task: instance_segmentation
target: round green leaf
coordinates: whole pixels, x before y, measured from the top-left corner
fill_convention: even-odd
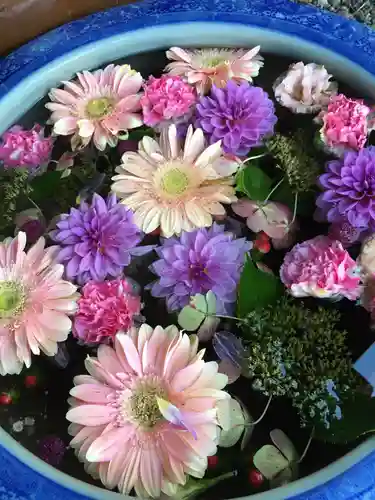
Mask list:
[[[207,314],[212,315],[216,314],[216,297],[214,293],[210,290],[209,290],[206,295],[207,310]]]
[[[222,428],[220,434],[218,445],[222,447],[230,447],[237,443],[243,433],[245,424],[245,418],[240,404],[236,400],[231,398],[230,400],[224,401],[220,401],[218,405],[218,421]],[[227,404],[227,408],[225,408],[225,403]]]
[[[277,476],[278,474],[289,466],[289,464],[287,460],[275,446],[271,445],[265,445],[256,452],[254,456],[253,461],[255,466],[263,475],[266,479],[271,480]]]
[[[178,316],[178,322],[182,329],[189,331],[193,331],[197,330],[205,318],[205,314],[189,306],[185,306],[180,312]]]
[[[299,458],[299,455],[291,440],[289,438],[281,429],[275,429],[270,432],[270,437],[274,445],[282,452],[286,459],[290,462],[298,462]]]

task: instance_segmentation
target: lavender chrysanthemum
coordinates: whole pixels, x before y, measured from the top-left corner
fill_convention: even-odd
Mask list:
[[[71,208],[70,213],[62,215],[56,229],[51,234],[52,239],[60,245],[60,251],[58,255],[58,260],[65,265],[65,273],[68,280],[76,282],[81,285],[91,280],[102,281],[107,277],[117,277],[121,275],[125,266],[129,265],[134,248],[139,244],[143,235],[133,221],[133,213],[117,201],[116,195],[112,194],[105,201],[99,194],[94,194],[91,205],[83,201],[78,208]]]
[[[154,297],[165,297],[169,311],[179,310],[189,303],[189,298],[199,293],[204,294],[210,290],[216,295],[218,313],[226,311],[229,305],[236,301],[236,289],[240,276],[246,252],[250,250],[252,244],[244,238],[236,239],[232,233],[226,232],[224,226],[214,224],[210,229],[203,228],[192,232],[183,232],[180,238],[170,238],[165,240],[163,244],[157,251],[160,259],[153,263],[151,267],[152,271],[159,276],[159,280],[150,285],[151,293]]]
[[[210,96],[201,98],[196,107],[196,126],[203,129],[211,144],[221,140],[225,152],[238,155],[246,155],[250,149],[261,145],[264,138],[272,135],[277,120],[273,102],[269,99],[268,95],[262,88],[251,86],[247,83],[237,85],[230,80],[223,89],[213,86]]]
[[[329,222],[339,222],[346,219],[354,228],[367,228],[375,231],[375,147],[369,147],[363,149],[358,152],[349,152],[345,154],[343,160],[336,160],[328,162],[326,166],[326,172],[319,177],[319,182],[324,191],[317,199],[316,204],[323,212]]]

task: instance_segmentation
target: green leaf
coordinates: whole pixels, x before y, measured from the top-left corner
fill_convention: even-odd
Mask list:
[[[273,443],[282,453],[289,462],[297,462],[300,458],[298,453],[292,442],[286,434],[282,430],[278,429],[273,429],[270,433],[270,437]]]
[[[219,436],[218,446],[228,448],[236,444],[239,440],[250,420],[248,413],[245,414],[242,406],[236,399],[232,398],[231,399],[219,401],[217,406],[218,410],[218,416],[217,416],[219,424],[222,428],[220,432],[220,438]]]
[[[238,292],[237,313],[240,318],[246,317],[248,313],[255,309],[264,307],[271,303],[275,302],[284,294],[284,288],[279,278],[272,274],[263,271],[258,268],[248,255],[241,275]]]
[[[257,201],[264,201],[270,193],[272,186],[272,181],[262,169],[252,164],[238,171],[236,178],[236,189],[245,194],[251,199]]]
[[[182,329],[189,331],[193,331],[197,330],[206,317],[206,315],[200,311],[188,305],[183,308],[180,312],[178,316],[178,322]]]
[[[306,192],[302,192],[298,193],[297,215],[302,216],[311,216],[315,209],[315,205],[316,193],[313,191]],[[289,184],[285,180],[280,186],[271,197],[272,201],[278,202],[288,206],[292,211],[294,210],[295,194],[292,190]]]
[[[127,139],[128,140],[140,141],[144,136],[148,136],[153,137],[155,136],[155,132],[153,128],[144,126],[138,128],[130,130]]]
[[[258,450],[255,454],[253,458],[253,462],[255,466],[263,475],[266,479],[271,480],[274,478],[284,470],[289,467],[288,461],[276,447],[272,445],[265,445]]]
[[[61,190],[61,171],[51,171],[37,177],[32,181],[31,186],[33,191],[31,196],[34,201],[44,200],[50,197],[54,197],[54,192]]]
[[[362,393],[356,392],[352,397],[348,396],[339,403],[342,414],[342,420],[332,420],[329,430],[322,424],[316,425],[315,429],[314,438],[324,441],[337,444],[344,444],[355,440],[359,437],[363,435],[375,432],[375,399]]]

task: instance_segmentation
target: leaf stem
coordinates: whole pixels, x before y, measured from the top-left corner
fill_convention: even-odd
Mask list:
[[[315,427],[314,427],[311,432],[309,439],[305,448],[299,460],[298,459],[298,463],[301,463],[306,456],[312,441],[314,435],[315,429]]]
[[[233,320],[239,322],[246,323],[246,320],[232,316],[224,315],[219,315],[215,314],[210,316],[215,317],[221,319],[226,319]]]
[[[292,220],[289,225],[291,226],[295,221],[296,217],[297,210],[298,204],[298,192],[295,193],[294,207]]]
[[[277,190],[284,180],[284,176],[272,189],[263,202],[263,204],[266,204],[274,192]]]
[[[246,163],[253,160],[261,158],[267,155],[269,153],[264,153],[251,157],[247,158],[243,161],[241,162],[241,166],[242,166]]]
[[[244,426],[247,427],[252,427],[258,424],[262,421],[265,416],[267,412],[273,397],[273,395],[271,394],[263,411],[259,418],[257,420],[246,425]]]

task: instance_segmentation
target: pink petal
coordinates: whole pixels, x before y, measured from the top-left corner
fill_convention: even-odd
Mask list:
[[[168,59],[176,60],[180,60],[186,62],[190,64],[191,62],[191,53],[182,49],[178,47],[171,47],[166,53]]]
[[[109,396],[111,396],[115,394],[113,389],[110,388],[103,385],[91,384],[81,384],[74,387],[70,390],[70,395],[83,401],[90,403],[106,404],[109,400]]]
[[[143,371],[139,354],[133,342],[128,335],[119,333],[116,337],[117,342],[118,341],[122,348],[126,360],[131,368],[139,375],[143,375]]]
[[[159,496],[161,491],[162,471],[161,462],[156,450],[152,448],[148,449],[144,448],[142,455],[142,459],[140,465],[140,477],[144,488],[149,495],[154,498]]]
[[[98,349],[98,354],[97,352],[98,360],[100,363],[107,371],[113,375],[115,375],[124,371],[122,366],[116,354],[115,350],[110,347],[106,345],[100,345]]]
[[[134,428],[132,424],[124,427],[116,428],[103,434],[92,443],[86,454],[87,461],[93,462],[110,461],[118,452],[120,442],[122,446],[126,446],[127,441],[134,435]]]
[[[84,138],[91,138],[94,133],[95,129],[94,123],[91,121],[87,119],[81,119],[83,120],[78,120],[77,123],[79,130],[79,135]]]
[[[117,410],[111,407],[100,405],[80,405],[68,411],[66,417],[69,421],[83,425],[88,426],[95,426],[108,423],[112,421],[117,412]]]
[[[130,451],[125,464],[125,468],[122,475],[118,486],[120,493],[125,494],[129,494],[138,479],[140,475],[140,466],[141,456],[143,453],[143,449],[140,447],[131,447]]]
[[[136,74],[129,76],[124,76],[121,81],[118,88],[118,95],[121,97],[128,95],[136,94],[141,89],[142,81],[142,77],[140,73],[136,73]]]
[[[248,200],[240,200],[235,203],[233,203],[231,207],[234,212],[241,217],[247,218],[248,217],[252,216],[254,211],[258,209],[258,203],[254,201]]]
[[[54,128],[54,132],[59,135],[69,135],[74,133],[77,127],[77,118],[71,117],[64,117],[66,118],[62,118],[55,123]]]
[[[173,389],[178,392],[183,392],[187,388],[193,384],[200,376],[202,372],[204,365],[204,361],[199,360],[177,372],[172,381],[171,385]]]

